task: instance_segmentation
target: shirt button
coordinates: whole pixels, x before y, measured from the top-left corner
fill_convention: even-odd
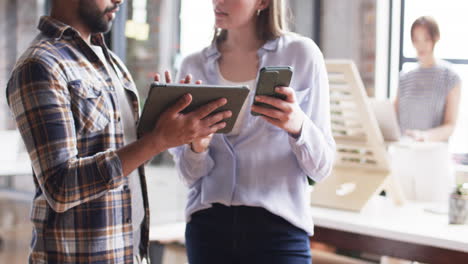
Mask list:
[[[121,117],[119,117],[121,116],[117,117],[117,122],[120,122],[121,121]]]
[[[131,223],[131,219],[129,218],[128,217],[125,221],[127,222],[125,223]]]

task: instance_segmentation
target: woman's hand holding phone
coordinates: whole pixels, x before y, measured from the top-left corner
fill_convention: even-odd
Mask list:
[[[269,96],[262,96],[260,95],[255,97],[256,102],[264,103],[274,107],[277,109],[264,107],[257,105],[252,105],[252,111],[256,112],[262,115],[262,118],[268,122],[284,130],[293,136],[297,138],[300,134],[304,120],[307,117],[300,107],[297,101],[294,90],[290,87],[275,87],[276,92],[285,96],[285,100]]]

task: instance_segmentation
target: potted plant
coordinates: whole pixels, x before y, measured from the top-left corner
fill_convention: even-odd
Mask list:
[[[460,184],[456,187],[454,192],[451,194],[449,204],[449,224],[468,224],[468,183],[463,183],[465,184]]]

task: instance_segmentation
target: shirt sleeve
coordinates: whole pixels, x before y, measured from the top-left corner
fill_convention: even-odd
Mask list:
[[[115,151],[110,150],[86,157],[78,157],[75,121],[71,109],[71,103],[69,91],[65,80],[57,69],[40,60],[30,60],[15,69],[7,86],[7,97],[9,105],[14,115],[18,128],[27,148],[32,164],[34,173],[41,190],[51,208],[58,212],[64,212],[74,207],[100,197],[109,190],[121,185],[124,179],[121,162]]]
[[[310,58],[310,63],[305,63],[303,69],[306,83],[308,83],[308,88],[303,91],[300,100],[301,107],[308,117],[304,121],[299,138],[289,137],[289,143],[302,169],[309,177],[315,181],[319,181],[328,176],[332,170],[335,152],[335,142],[332,135],[331,128],[330,113],[329,86],[328,77],[323,57],[317,46],[313,45],[306,48],[306,54],[303,58]]]
[[[461,79],[459,75],[452,69],[450,68],[448,71],[448,88],[447,86],[448,91],[450,91],[458,85],[462,84],[461,83]]]
[[[189,145],[184,145],[175,148],[169,149],[169,153],[172,155],[176,165],[177,171],[179,172],[180,176],[187,186],[191,186],[204,176],[208,175],[214,167],[215,163],[213,159],[209,153],[209,148],[206,152],[198,153],[194,152]],[[183,78],[188,74],[194,74],[191,72],[191,68],[194,67],[195,59],[193,54],[182,61],[180,69],[177,74],[176,80],[179,80]],[[198,76],[194,75],[193,78],[194,80],[198,80]]]
[[[183,145],[169,150],[174,159],[176,166],[176,168],[185,184],[190,187],[194,184],[200,179],[204,176],[208,175],[213,168],[215,164],[213,160],[209,154],[209,148],[206,152],[198,153],[192,151],[190,145]]]

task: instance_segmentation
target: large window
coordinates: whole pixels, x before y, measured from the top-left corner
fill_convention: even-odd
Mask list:
[[[402,0],[401,54],[400,67],[404,72],[417,66],[416,53],[411,42],[410,31],[412,23],[420,16],[427,15],[434,17],[440,26],[441,38],[436,47],[435,54],[438,59],[443,59],[452,63],[454,69],[460,76],[462,80],[462,96],[460,106],[468,104],[468,95],[465,88],[468,83],[468,27],[466,27],[468,20],[468,16],[466,16],[466,10],[468,10],[468,1],[452,0],[447,0],[443,1],[437,0]],[[460,107],[458,122],[456,130],[451,140],[450,145],[452,152],[468,152],[468,108],[464,107]]]

